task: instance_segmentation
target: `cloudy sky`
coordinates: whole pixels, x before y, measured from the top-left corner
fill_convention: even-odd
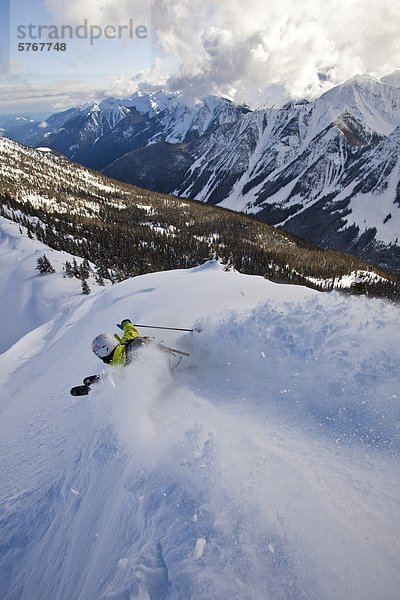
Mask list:
[[[263,101],[266,89],[273,84],[289,96],[312,98],[357,73],[370,73],[376,76],[387,74],[400,67],[400,1],[391,0],[229,0],[81,0],[0,0],[1,44],[0,114],[17,110],[52,111],[106,95],[127,95],[139,88],[145,89],[164,88],[183,91],[190,102],[213,92],[255,105]],[[36,41],[29,38],[17,39],[17,27],[43,24],[78,28],[86,20],[87,24],[106,29],[110,35],[120,26],[126,35],[118,39],[97,39],[91,44],[88,39],[67,40],[67,52],[54,51],[46,53],[17,52],[18,42]],[[143,24],[149,32],[146,39],[128,38],[128,24],[132,28]],[[11,2],[11,12],[7,16],[7,5]]]

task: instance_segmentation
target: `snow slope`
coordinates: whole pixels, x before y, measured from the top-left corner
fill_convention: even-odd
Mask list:
[[[1,328],[27,317],[20,339],[0,356],[0,597],[5,600],[205,599],[338,599],[351,598],[396,600],[400,583],[399,541],[400,537],[399,474],[398,307],[381,301],[319,293],[304,288],[276,285],[264,279],[223,271],[217,262],[193,270],[148,274],[85,296],[63,287],[74,283],[57,275],[25,277],[34,269],[34,255],[27,248],[17,228],[2,219],[1,267],[15,273],[7,302],[0,298]],[[112,371],[87,399],[69,397],[69,388],[101,367],[90,351],[90,340],[101,331],[115,331],[115,323],[130,316],[136,323],[196,328],[195,334],[164,333],[160,339],[190,352],[190,356],[171,372],[166,355],[147,347],[138,362],[122,372]],[[38,317],[34,309],[39,299],[55,298],[56,309]],[[23,305],[17,302],[23,281],[31,303]]]
[[[76,279],[64,278],[62,272],[65,261],[72,261],[73,257],[65,252],[58,252],[53,250],[36,240],[31,240],[26,236],[20,235],[19,231],[26,230],[15,223],[0,217],[0,263],[1,283],[0,292],[1,322],[0,353],[4,352],[27,333],[47,323],[63,310],[68,310],[68,306],[81,298],[81,282]],[[54,276],[42,275],[36,270],[37,260],[44,252],[57,272]],[[97,287],[94,281],[91,277],[88,286]]]

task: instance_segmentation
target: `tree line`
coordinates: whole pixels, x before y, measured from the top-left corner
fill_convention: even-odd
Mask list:
[[[97,201],[96,210],[86,210],[84,204],[77,210],[66,211],[35,205],[27,199],[21,200],[10,192],[0,193],[0,214],[17,222],[26,228],[28,236],[33,237],[55,249],[64,251],[94,263],[101,280],[120,281],[126,278],[151,272],[196,266],[215,256],[243,273],[264,276],[278,283],[300,284],[320,290],[332,289],[339,278],[354,271],[375,271],[387,278],[387,282],[369,283],[368,294],[399,299],[399,278],[394,274],[372,266],[358,258],[344,253],[326,250],[269,226],[243,214],[193,201],[183,201],[177,198],[140,190],[137,198],[130,189],[119,203],[106,197]]]

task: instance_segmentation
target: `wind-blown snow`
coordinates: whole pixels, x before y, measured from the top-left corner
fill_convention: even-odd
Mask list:
[[[104,289],[85,298],[63,287],[68,282],[59,276],[34,274],[34,254],[25,250],[17,227],[2,220],[1,267],[9,270],[9,305],[0,297],[2,327],[9,323],[17,327],[16,343],[0,356],[0,520],[0,597],[6,600],[205,599],[338,599],[351,598],[396,600],[400,583],[399,538],[399,388],[398,307],[382,301],[313,292],[309,289],[274,284],[264,279],[223,271],[217,262],[196,269],[149,274]],[[115,323],[130,316],[136,323],[196,328],[193,334],[141,330],[191,353],[176,369],[170,369],[168,356],[151,347],[144,350],[138,362],[121,372],[113,370],[88,398],[71,398],[69,388],[102,367],[90,351],[90,340],[101,331],[115,331]],[[38,320],[31,306],[55,297],[59,291],[57,310]],[[12,294],[16,300],[23,280],[29,303],[11,305]],[[18,322],[26,314],[25,330],[18,331]]]

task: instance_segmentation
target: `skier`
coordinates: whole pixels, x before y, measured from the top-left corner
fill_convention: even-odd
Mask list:
[[[116,326],[124,332],[122,338],[117,334],[113,335],[105,333],[99,334],[92,342],[92,351],[105,363],[111,366],[125,366],[132,362],[136,351],[141,347],[154,341],[154,338],[140,335],[136,328],[132,323],[130,319],[124,319]],[[71,395],[76,396],[81,396],[89,394],[92,385],[101,381],[101,375],[91,375],[83,379],[83,385],[73,387],[70,391]],[[161,343],[157,343],[157,347],[171,356],[178,356],[179,360],[178,365],[183,356],[189,356],[188,353],[165,346]]]
[[[93,352],[105,363],[112,366],[124,366],[132,361],[135,351],[147,343],[151,341],[151,338],[145,337],[141,337],[138,331],[132,323],[130,319],[124,319],[116,326],[124,332],[122,338],[117,334],[113,335],[105,333],[99,334],[93,341],[91,347]]]

